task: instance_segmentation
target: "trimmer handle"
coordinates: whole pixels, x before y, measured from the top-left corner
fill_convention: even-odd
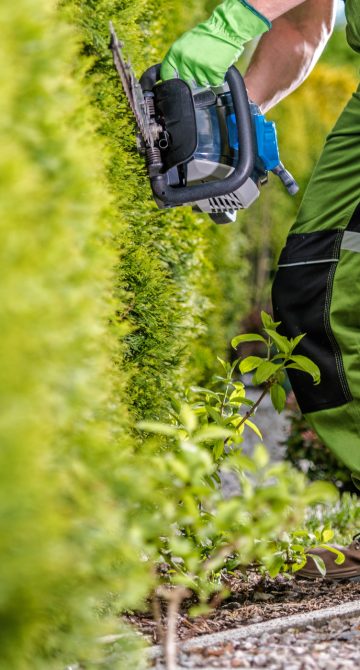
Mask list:
[[[226,195],[235,191],[241,187],[253,172],[255,159],[255,142],[248,97],[243,79],[236,67],[232,66],[228,71],[225,78],[228,84],[232,98],[239,141],[238,161],[232,173],[223,179],[190,186],[175,187],[168,185],[166,173],[150,177],[152,189],[156,198],[169,207]],[[140,81],[144,94],[151,92],[156,83],[160,78],[160,65],[155,65],[144,73]]]

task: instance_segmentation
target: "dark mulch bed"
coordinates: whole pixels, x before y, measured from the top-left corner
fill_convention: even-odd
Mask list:
[[[333,583],[320,579],[313,581],[290,579],[280,576],[273,580],[262,578],[255,574],[251,574],[247,582],[241,575],[235,575],[226,578],[226,585],[231,592],[231,596],[221,603],[209,613],[192,619],[184,612],[178,616],[178,635],[181,640],[203,634],[212,633],[242,625],[246,625],[284,616],[316,610],[355,600],[360,598],[360,583]],[[129,622],[133,624],[154,643],[158,643],[156,626],[150,611],[146,613],[129,613],[126,618]]]

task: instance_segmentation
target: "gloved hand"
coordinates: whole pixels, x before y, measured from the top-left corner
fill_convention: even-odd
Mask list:
[[[244,0],[225,0],[214,11],[210,18],[184,34],[174,43],[166,55],[161,68],[161,76],[162,80],[178,77],[193,85],[204,86],[208,85],[217,86],[223,83],[226,72],[233,63],[237,61],[243,50],[244,44],[256,36],[260,35],[271,28],[271,23]]]

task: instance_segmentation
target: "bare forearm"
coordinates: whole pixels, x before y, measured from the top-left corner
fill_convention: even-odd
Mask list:
[[[250,4],[260,13],[271,21],[273,21],[282,15],[296,7],[304,2],[306,0],[249,0]]]
[[[322,52],[332,30],[335,14],[335,0],[306,0],[297,7],[280,16],[274,20],[272,29],[262,37],[254,54],[246,74],[245,79],[250,98],[256,102],[264,112],[272,107],[301,84],[311,71]]]

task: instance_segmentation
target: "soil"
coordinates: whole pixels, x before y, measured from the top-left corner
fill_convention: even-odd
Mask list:
[[[226,578],[226,585],[231,592],[231,596],[221,603],[206,615],[190,618],[185,610],[178,617],[178,639],[183,640],[200,635],[251,624],[294,614],[317,610],[360,599],[360,583],[346,582],[339,583],[329,582],[321,578],[313,581],[286,578],[280,575],[275,579],[265,579],[256,574],[250,574],[247,582],[240,573]],[[139,631],[146,636],[151,643],[158,644],[156,625],[150,611],[143,613],[132,613],[127,615],[127,620],[136,626]]]

